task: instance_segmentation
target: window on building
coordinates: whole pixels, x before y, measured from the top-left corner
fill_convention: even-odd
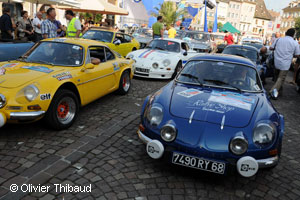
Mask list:
[[[250,12],[254,11],[253,10],[253,7],[250,7]]]
[[[262,21],[262,25],[264,25],[264,21]]]
[[[256,18],[255,23],[256,24],[258,24],[258,20]]]
[[[243,26],[243,30],[245,31],[245,23]]]
[[[231,18],[234,18],[234,13],[231,13]]]
[[[228,12],[227,17],[230,17],[230,12]]]
[[[232,8],[235,9],[235,4],[233,4]]]
[[[238,18],[238,14],[235,14],[235,18]]]
[[[236,9],[239,9],[241,7],[238,5],[237,4]]]
[[[229,8],[233,7],[231,6],[233,5],[229,4]]]

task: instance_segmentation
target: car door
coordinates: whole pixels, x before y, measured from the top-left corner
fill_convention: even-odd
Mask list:
[[[105,47],[103,46],[90,46],[87,51],[87,54],[85,66],[91,65],[91,60],[96,58],[100,60],[100,64],[94,66],[94,68],[92,69],[83,68],[79,85],[82,89],[81,92],[84,99],[86,103],[93,101],[104,95],[109,93],[113,87],[115,82],[114,77],[114,67],[112,62],[106,60]]]
[[[121,55],[125,57],[127,55],[126,52],[126,48],[127,42],[125,41],[124,34],[120,33],[116,33],[115,36],[114,43],[116,51],[121,54]],[[121,43],[118,43],[119,42]]]

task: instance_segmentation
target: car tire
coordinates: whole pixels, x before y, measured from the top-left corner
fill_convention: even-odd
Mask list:
[[[177,65],[171,78],[172,79],[174,79],[180,70],[181,70],[182,66],[182,62],[180,60]]]
[[[129,71],[124,71],[120,79],[119,85],[119,89],[117,91],[118,94],[123,95],[124,95],[128,93],[131,87],[131,82],[130,75]]]
[[[61,89],[62,90],[58,90],[52,100],[44,119],[48,126],[56,130],[61,130],[69,128],[74,122],[76,119],[78,114],[79,108],[79,102],[78,98],[73,92],[69,90]]]

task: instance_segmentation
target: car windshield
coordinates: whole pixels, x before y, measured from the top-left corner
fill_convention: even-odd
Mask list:
[[[259,43],[251,42],[243,42],[243,46],[244,45],[252,46],[258,49],[259,51],[263,46],[263,45]]]
[[[223,52],[221,53],[226,54],[227,54],[239,56],[247,58],[255,62],[258,60],[257,53],[257,51],[255,50],[250,49],[241,47],[232,47],[228,46],[230,47],[225,48]]]
[[[23,60],[23,61],[28,62],[46,64],[61,66],[78,66],[82,65],[83,61],[83,48],[80,46],[72,44],[57,42],[41,42],[37,47],[27,54],[24,55]]]
[[[90,30],[86,32],[82,37],[82,38],[87,39],[95,40],[103,42],[111,43],[113,38],[114,34],[113,32],[97,30]]]
[[[142,35],[148,36],[151,37],[152,35],[152,30],[150,29],[137,29],[133,35],[135,36]]]
[[[219,87],[230,88],[234,90],[242,91],[257,92],[262,90],[262,88],[259,77],[256,70],[251,67],[235,63],[224,62],[212,61],[206,61],[192,61],[188,62],[184,68],[177,77],[177,81],[194,84]]]
[[[225,40],[224,39],[224,35],[213,35],[215,39]]]
[[[203,42],[209,41],[209,35],[204,33],[191,33],[187,32],[184,36],[184,39],[188,38],[193,40],[197,40]]]
[[[180,47],[179,43],[173,41],[157,39],[156,40],[152,40],[148,45],[146,48],[156,49],[172,52],[180,52]]]

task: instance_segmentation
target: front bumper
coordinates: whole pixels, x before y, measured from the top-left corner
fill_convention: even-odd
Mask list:
[[[145,72],[139,71],[135,68],[136,69],[134,73],[134,76],[146,78],[164,79],[170,79],[172,76],[174,72],[174,70],[162,70],[164,71],[156,70],[152,70],[152,72],[149,68],[149,72]],[[136,67],[141,69],[141,67],[136,66]]]
[[[9,116],[8,120],[13,121],[24,122],[28,122],[37,120],[43,117],[45,113],[45,111],[36,111],[32,112],[11,112],[9,115]],[[7,120],[6,117],[5,113],[1,112],[0,113],[0,127],[4,126]]]
[[[275,157],[272,157],[264,159],[260,159],[256,160],[255,158],[256,163],[257,162],[259,170],[260,169],[272,167],[278,164],[279,160],[279,157],[277,156],[273,156]],[[145,144],[147,144],[151,142],[152,141],[153,141],[152,139],[148,137],[139,130],[138,129],[137,133],[140,140]]]

